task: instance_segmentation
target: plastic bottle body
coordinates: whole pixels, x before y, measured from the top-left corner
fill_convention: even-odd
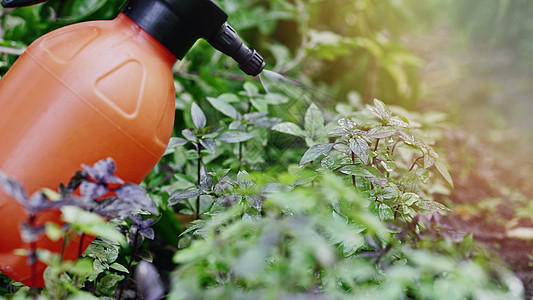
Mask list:
[[[139,183],[160,159],[171,136],[174,118],[174,91],[172,66],[177,58],[127,17],[121,13],[115,20],[86,22],[61,28],[40,38],[30,45],[26,51],[0,81],[0,170],[22,183],[30,194],[43,187],[56,189],[60,182],[67,183],[70,177],[85,164],[92,164],[101,159],[112,157],[117,165],[117,175],[128,182]],[[28,249],[28,245],[21,241],[19,229],[20,223],[27,217],[20,205],[0,191],[0,229],[4,232],[0,237],[0,271],[17,280],[30,285],[31,272],[25,257],[14,255],[13,250],[21,248]],[[43,237],[38,242],[38,247],[60,252],[63,241],[52,242]],[[67,247],[66,256],[72,260],[76,257],[79,240],[74,239]],[[43,223],[49,220],[59,221],[58,212],[51,212],[37,217],[37,223]],[[41,274],[37,286],[43,286]],[[39,272],[44,271],[44,265],[39,265]]]

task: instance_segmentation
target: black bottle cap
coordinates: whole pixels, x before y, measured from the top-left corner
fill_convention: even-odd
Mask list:
[[[227,19],[227,14],[213,2],[209,0],[130,0],[123,10],[124,13],[173,53],[178,59],[182,59],[198,38],[203,38],[208,39],[215,35]]]
[[[178,59],[182,59],[197,40],[202,37],[218,50],[232,57],[238,62],[241,69],[246,73],[254,76],[260,73],[265,66],[262,57],[254,50],[249,49],[241,40],[233,29],[226,22],[228,16],[222,9],[211,0],[130,0],[123,10],[125,14],[172,52]]]

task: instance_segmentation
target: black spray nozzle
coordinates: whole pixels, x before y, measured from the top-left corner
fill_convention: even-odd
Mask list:
[[[217,34],[212,38],[207,41],[214,47],[214,48],[231,57],[239,64],[240,69],[249,75],[254,76],[258,75],[264,68],[265,64],[261,55],[255,50],[249,48],[245,45],[232,27],[228,23],[224,23]]]
[[[182,59],[199,37],[207,40],[213,47],[236,60],[241,68],[247,75],[257,76],[264,68],[263,58],[254,50],[249,49],[242,41],[234,30],[226,22],[228,16],[216,3],[210,0],[129,0],[123,12],[142,28],[149,33],[174,54],[178,59]]]
[[[7,8],[12,8],[19,7],[28,6],[40,3],[47,1],[48,0],[2,0],[1,5]]]

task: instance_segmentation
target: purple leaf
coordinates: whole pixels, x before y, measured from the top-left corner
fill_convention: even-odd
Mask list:
[[[139,231],[141,235],[148,239],[153,240],[155,236],[155,233],[153,229],[149,227],[148,228],[144,228]]]
[[[114,184],[121,184],[125,182],[114,175],[116,168],[115,162],[111,158],[107,158],[96,162],[93,166],[83,165],[82,166],[91,178],[92,178],[99,183]]]
[[[138,214],[134,214],[136,215],[131,215],[130,218],[134,223],[131,228],[136,228],[142,236],[153,240],[155,236],[154,230],[150,227],[154,224],[159,220],[159,218],[155,219],[149,219],[143,220],[141,216]]]
[[[110,197],[97,201],[92,201],[92,205],[89,207],[83,207],[84,209],[93,211],[95,213],[103,217],[108,219],[112,219],[116,218],[123,219],[130,216],[131,213],[137,208],[129,203],[124,201],[120,201],[120,199],[115,197]]]
[[[24,206],[31,214],[35,214],[39,212],[53,207],[53,202],[51,202],[47,199],[45,195],[40,192],[35,192],[30,198]]]
[[[81,183],[80,190],[81,194],[86,197],[92,199],[96,199],[108,193],[109,189],[106,185],[99,183],[95,183],[91,181],[85,181]]]
[[[169,204],[167,205],[171,206],[178,203],[181,200],[190,198],[198,196],[202,194],[203,190],[194,187],[183,191],[178,191],[173,193],[169,198]]]
[[[202,139],[201,138],[200,143],[209,153],[213,154],[216,152],[217,148],[216,142],[214,140],[210,139]]]
[[[21,234],[21,238],[24,242],[28,243],[32,243],[35,242],[44,234],[45,228],[44,226],[38,226],[36,227],[29,224],[25,222],[22,222],[20,230]]]
[[[137,266],[135,272],[135,279],[139,286],[139,288],[145,300],[157,300],[161,298],[164,293],[164,289],[160,280],[159,279],[159,275],[156,268],[147,261],[141,260]]]
[[[133,184],[128,183],[116,189],[115,192],[118,197],[134,205],[151,213],[156,214],[158,212],[154,204],[151,199],[148,195],[140,186]]]
[[[4,191],[7,194],[14,198],[19,203],[24,205],[26,201],[27,197],[27,194],[25,190],[20,183],[4,174],[4,173],[0,172],[0,186]]]
[[[184,129],[183,131],[182,129],[182,135],[188,140],[194,142],[197,140],[197,136],[196,135],[192,130],[188,129]]]

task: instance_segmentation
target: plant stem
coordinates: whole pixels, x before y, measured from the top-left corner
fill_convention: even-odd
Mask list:
[[[31,270],[31,278],[32,288],[36,286],[37,284],[37,245],[36,241],[32,241],[30,244],[30,251],[29,255]],[[34,213],[30,213],[29,220],[29,225],[34,228],[35,217]],[[37,294],[34,294],[32,298],[37,299]]]
[[[78,259],[81,258],[81,257],[83,253],[83,245],[85,237],[86,236],[83,232],[80,238],[80,243],[78,249]]]
[[[131,273],[131,266],[136,255],[138,244],[139,234],[139,230],[135,228],[134,242],[133,240],[132,252],[130,256],[127,268],[128,272]],[[127,280],[129,279],[129,276],[127,276],[124,281],[124,283],[121,287],[118,295],[117,300],[121,300],[124,289],[124,284],[127,284]]]
[[[355,175],[352,175],[352,183],[355,188],[356,186],[356,179]],[[351,154],[351,158],[353,163],[355,163],[355,154],[352,150]]]
[[[414,161],[409,170],[410,171],[412,171],[415,166],[419,160],[424,158],[424,156],[420,156],[422,157],[419,157]]]
[[[243,149],[243,143],[245,142],[240,142],[239,145],[239,157],[238,155],[239,163],[239,171],[240,171],[242,167],[242,163]]]
[[[62,246],[60,254],[60,262],[63,262],[65,249],[67,244],[68,235],[67,230],[64,235]]]
[[[374,151],[377,151],[380,140],[381,139],[377,138],[376,141],[374,149]]]
[[[393,156],[395,151],[395,149],[397,145],[401,140],[399,138],[394,144],[391,151],[391,156]]]
[[[197,166],[197,185],[200,186],[201,182],[201,169],[202,161],[201,150],[199,140],[197,143],[197,153],[198,157]],[[199,219],[200,213],[200,194],[196,199],[196,205],[195,218],[198,219]]]

